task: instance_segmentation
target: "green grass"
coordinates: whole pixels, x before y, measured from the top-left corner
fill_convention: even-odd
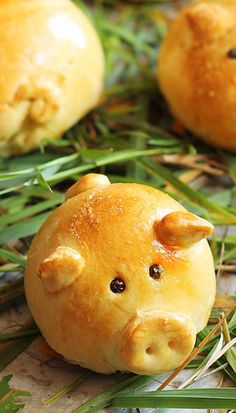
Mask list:
[[[156,69],[160,44],[167,30],[165,19],[154,13],[164,1],[156,0],[143,2],[138,0],[126,1],[97,0],[88,3],[76,0],[94,24],[102,41],[106,59],[106,72],[104,98],[100,105],[68,131],[60,141],[53,141],[49,135],[45,141],[50,144],[28,154],[8,159],[0,158],[0,270],[8,272],[24,270],[29,245],[32,237],[54,209],[64,201],[65,190],[85,173],[98,172],[107,174],[112,182],[135,182],[148,185],[164,191],[172,196],[192,212],[226,228],[222,236],[213,235],[210,242],[216,266],[221,262],[230,266],[236,263],[236,235],[227,233],[236,223],[236,155],[210,148],[188,132],[176,133],[173,127],[174,121],[160,92],[156,77]],[[153,393],[136,393],[155,380],[152,376],[125,375],[121,380],[74,410],[74,413],[96,412],[109,405],[129,407],[221,408],[232,409],[236,406],[235,389],[221,389],[161,391]],[[37,331],[32,325],[23,330],[0,335],[3,345],[0,351],[0,370],[4,368],[32,342]],[[0,288],[0,311],[4,311],[13,304],[24,301],[23,277],[6,288]],[[216,350],[220,332],[217,332],[200,351],[200,358],[192,360],[185,368],[200,369]],[[214,362],[213,368],[222,367],[223,373],[236,383],[235,362],[235,352],[233,348]],[[236,336],[236,316],[234,311],[224,324],[224,344]],[[196,345],[203,341],[217,322],[221,311],[215,308],[213,321],[198,335]],[[80,383],[79,379],[60,391],[49,402],[54,403]],[[197,168],[202,169],[200,177],[185,182],[183,177]],[[180,163],[179,155],[187,162]],[[222,242],[225,250],[222,257]],[[187,161],[189,154],[192,161]]]

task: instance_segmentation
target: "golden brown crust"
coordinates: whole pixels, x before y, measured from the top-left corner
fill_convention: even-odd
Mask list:
[[[186,248],[190,247],[198,242],[203,239],[210,236],[214,229],[213,225],[208,222],[207,220],[200,218],[195,215],[188,212],[182,211],[178,211],[166,215],[156,226],[156,231],[157,235],[163,243],[169,245],[174,246],[177,248]]]
[[[36,322],[50,345],[69,360],[73,360],[81,365],[99,372],[111,373],[117,370],[127,370],[127,362],[122,359],[120,352],[120,341],[126,326],[137,314],[138,310],[149,314],[154,310],[172,314],[171,319],[175,319],[176,314],[185,319],[190,320],[197,332],[205,326],[213,304],[215,292],[215,280],[213,260],[207,241],[202,240],[189,248],[178,248],[167,246],[158,238],[155,229],[155,224],[168,214],[175,211],[186,211],[181,205],[167,195],[153,188],[135,184],[113,184],[95,187],[69,199],[51,215],[38,232],[30,248],[25,276],[25,289],[28,303]],[[36,273],[38,267],[61,246],[75,250],[83,260],[84,266],[79,276],[75,278],[74,282],[56,294],[49,294]],[[117,278],[121,279],[125,286],[124,292],[116,294],[111,289],[111,282]],[[153,264],[160,265],[164,270],[157,281],[149,275],[150,268]],[[58,270],[57,277],[64,279],[62,273]]]
[[[176,314],[160,311],[155,311],[148,313],[139,313],[138,316],[129,322],[125,329],[122,337],[120,350],[121,356],[129,370],[139,374],[155,374],[157,370],[163,372],[176,368],[187,358],[194,346],[196,335],[196,331],[194,326],[191,321]]]
[[[43,138],[58,138],[80,118],[96,105],[101,96],[104,70],[104,59],[101,45],[95,31],[86,17],[70,0],[12,0],[6,1],[0,0],[0,55],[1,65],[0,88],[0,154],[8,156],[14,154],[26,152],[40,145]]]
[[[53,293],[58,292],[67,287],[71,285],[79,276],[83,269],[84,265],[84,261],[80,254],[76,251],[71,248],[60,246],[62,247],[57,247],[55,251],[51,255],[41,262],[36,272],[36,273],[41,280],[43,285],[48,292]]]
[[[81,193],[100,186],[103,185],[108,185],[111,183],[110,182],[106,175],[98,174],[91,173],[84,176],[67,190],[66,195],[66,199],[72,198],[72,197],[80,194]]]
[[[181,12],[172,26],[162,46],[159,58],[158,75],[160,86],[171,107],[173,114],[188,128],[211,145],[236,151],[236,116],[235,112],[236,98],[236,60],[228,57],[229,50],[235,48],[236,40],[236,3],[231,0],[201,0],[195,2]]]

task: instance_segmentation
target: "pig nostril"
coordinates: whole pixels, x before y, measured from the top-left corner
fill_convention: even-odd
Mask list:
[[[168,347],[171,349],[174,349],[176,346],[176,342],[174,340],[170,340],[168,343]]]
[[[146,353],[150,355],[151,353],[152,355],[152,351],[151,347],[149,347],[146,349]]]

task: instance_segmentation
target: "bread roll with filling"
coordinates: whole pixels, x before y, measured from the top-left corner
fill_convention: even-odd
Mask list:
[[[0,60],[1,64],[0,85],[0,155],[7,156],[28,152],[44,143],[45,138],[57,139],[97,104],[100,98],[103,86],[104,64],[104,56],[99,39],[94,29],[86,16],[69,0],[0,0]]]

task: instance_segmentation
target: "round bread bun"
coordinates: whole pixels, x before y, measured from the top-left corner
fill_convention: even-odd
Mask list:
[[[162,45],[159,57],[158,70],[158,77],[161,89],[166,98],[175,117],[188,129],[211,145],[236,152],[236,17],[236,2],[232,0],[203,0],[195,2],[181,12],[172,25]]]
[[[118,371],[129,371],[139,374],[153,374],[170,370],[179,366],[191,352],[196,339],[196,333],[206,326],[215,296],[215,276],[212,255],[205,237],[211,234],[213,228],[210,223],[188,212],[176,201],[164,193],[151,187],[135,184],[110,184],[106,176],[94,174],[84,176],[67,191],[65,203],[54,211],[38,232],[30,247],[25,275],[25,292],[30,310],[43,335],[52,348],[72,362],[101,373],[109,374]]]
[[[47,139],[59,139],[66,130],[74,124],[98,103],[103,87],[104,63],[104,56],[99,39],[93,27],[82,11],[69,0],[0,0],[0,58],[1,64],[0,87],[0,155],[9,156],[27,152],[37,147]]]

